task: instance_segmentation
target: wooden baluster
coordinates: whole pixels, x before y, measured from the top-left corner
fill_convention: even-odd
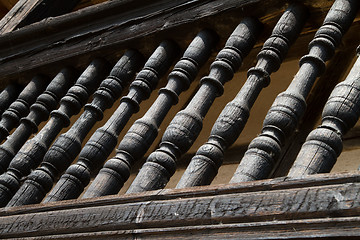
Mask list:
[[[249,144],[249,147],[230,182],[238,182],[249,181],[266,178],[269,174],[278,158],[281,152],[281,148],[284,144],[287,138],[295,130],[299,120],[305,112],[306,106],[305,100],[309,93],[314,83],[315,79],[323,73],[325,69],[325,62],[333,56],[336,47],[340,42],[343,35],[350,26],[357,12],[359,4],[359,0],[336,0],[327,15],[322,25],[309,45],[309,54],[303,57],[300,61],[300,69],[290,84],[286,91],[279,94],[268,112],[265,118],[263,125],[262,133]]]
[[[151,93],[155,88],[161,77],[165,74],[177,55],[178,48],[174,42],[170,41],[163,41],[160,45],[149,58],[144,67],[138,74],[130,86],[128,95],[122,98],[118,108],[104,126],[96,130],[84,147],[81,151],[77,163],[70,166],[62,176],[44,201],[46,202],[77,198],[82,192],[84,188],[90,182],[90,172],[99,167],[107,158],[116,146],[119,134],[132,115],[140,109],[139,104],[144,100],[149,98]],[[78,154],[73,148],[72,155],[75,156]],[[48,153],[50,154],[51,147]]]
[[[101,120],[103,117],[103,112],[112,106],[115,101],[120,97],[123,90],[131,79],[133,79],[137,71],[139,70],[143,63],[143,57],[139,52],[132,50],[128,50],[114,68],[109,77],[102,81],[99,87],[95,93],[91,103],[85,105],[83,113],[66,133],[60,135],[48,150],[43,159],[43,164],[45,163],[52,166],[51,173],[51,178],[47,178],[47,184],[52,186],[53,182],[58,178],[58,174],[64,171],[73,161],[79,153],[84,139],[96,122]]]
[[[12,84],[7,85],[3,91],[1,91],[0,96],[0,114],[2,114],[10,105],[13,101],[15,101],[19,94],[22,88],[21,87],[21,86],[17,84],[11,83]]]
[[[27,141],[15,156],[11,162],[6,173],[0,175],[0,207],[5,206],[18,189],[19,190],[21,178],[28,175],[32,169],[39,165],[49,146],[61,130],[61,129],[70,125],[70,117],[78,113],[87,101],[90,95],[94,92],[100,81],[105,75],[108,69],[106,64],[103,60],[97,59],[92,62],[76,81],[75,85],[70,88],[65,96],[60,101],[60,105],[58,109],[51,112],[51,117],[44,127],[32,138]],[[26,198],[28,195],[22,195],[21,198]]]
[[[181,58],[177,63],[168,77],[168,82],[165,88],[160,89],[158,97],[142,118],[135,121],[120,143],[118,147],[116,156],[108,161],[106,163],[87,190],[84,194],[82,198],[89,198],[117,193],[130,175],[130,168],[137,160],[141,159],[157,136],[159,127],[172,106],[178,102],[179,95],[189,87],[191,83],[195,78],[201,66],[206,62],[209,57],[211,52],[217,41],[217,36],[212,32],[208,30],[204,30],[199,33],[190,44]]]
[[[45,91],[39,96],[34,104],[30,108],[30,112],[26,117],[21,119],[19,127],[14,131],[0,147],[0,173],[4,173],[6,170],[10,162],[23,145],[32,134],[38,132],[38,125],[42,122],[48,119],[50,112],[56,108],[60,99],[62,98],[73,83],[77,76],[77,75],[73,69],[66,68],[61,71],[56,76],[50,83],[47,87]]]
[[[210,136],[207,142],[199,148],[196,154],[192,159],[190,163],[176,187],[180,188],[210,184],[222,163],[224,155],[224,151],[234,143],[242,131],[248,119],[250,110],[262,89],[270,84],[270,74],[278,70],[282,61],[285,57],[290,45],[295,41],[303,26],[307,17],[307,11],[302,5],[294,4],[289,7],[284,13],[274,28],[272,34],[267,40],[258,55],[257,65],[249,70],[247,80],[235,98],[226,105],[213,126]]]
[[[202,121],[216,97],[222,95],[223,91],[223,84],[233,78],[234,73],[240,66],[244,57],[249,53],[256,40],[256,38],[260,31],[261,27],[259,22],[251,18],[245,18],[238,26],[229,38],[225,45],[224,49],[220,51],[215,60],[211,65],[209,76],[202,78],[200,87],[186,108],[178,113],[176,115],[167,128],[162,138],[159,149],[158,149],[150,155],[126,193],[139,192],[163,188],[174,173],[176,169],[176,160],[189,149],[199,134],[202,128]]]
[[[330,172],[342,150],[342,136],[355,125],[359,118],[360,114],[360,57],[358,58],[349,74],[345,80],[337,85],[332,92],[324,108],[322,116],[322,122],[320,126],[309,134],[288,174],[291,177],[296,177],[313,174]],[[357,50],[359,56],[360,54],[360,45]]]
[[[30,105],[34,103],[37,97],[43,92],[47,85],[50,80],[46,77],[41,75],[37,75],[32,79],[22,91],[17,98],[1,116],[0,125],[0,143],[8,136],[10,131],[19,125],[20,119],[26,116],[30,111]]]

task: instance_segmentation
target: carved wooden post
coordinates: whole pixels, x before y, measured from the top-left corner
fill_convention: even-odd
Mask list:
[[[0,114],[2,114],[18,96],[21,90],[22,89],[20,85],[12,83],[12,84],[7,85],[3,91],[1,91],[0,96]]]
[[[306,104],[305,100],[314,83],[315,79],[324,72],[325,66],[325,61],[329,60],[333,55],[336,47],[340,42],[343,35],[350,26],[357,12],[359,4],[359,0],[336,0],[327,15],[322,25],[309,45],[309,54],[303,57],[300,61],[300,69],[285,92],[279,94],[267,114],[264,121],[263,126],[262,133],[251,142],[233,177],[230,182],[237,182],[248,181],[266,178],[280,155],[282,146],[295,129],[306,108]]]
[[[170,41],[163,41],[150,57],[143,68],[136,77],[130,87],[128,95],[122,98],[118,108],[104,126],[96,130],[84,147],[81,151],[77,163],[69,167],[65,173],[59,180],[44,202],[57,201],[67,199],[72,199],[78,197],[90,180],[90,172],[102,164],[114,149],[117,143],[118,137],[123,128],[133,114],[139,110],[139,104],[144,100],[150,97],[151,92],[154,90],[159,80],[166,72],[177,55],[178,48],[174,42]],[[71,155],[75,157],[79,153],[80,145],[78,149],[72,149]],[[48,154],[51,155],[51,147]]]
[[[155,101],[142,118],[135,121],[120,143],[118,147],[116,156],[108,161],[106,163],[83,196],[83,198],[89,198],[117,193],[130,175],[130,168],[137,160],[141,159],[155,139],[158,133],[158,128],[173,105],[177,103],[180,94],[187,89],[195,78],[200,68],[206,61],[209,57],[212,49],[217,41],[217,37],[212,31],[204,30],[199,33],[190,44],[186,50],[183,56],[169,75],[167,85],[159,91],[159,95]]]
[[[96,59],[89,65],[76,82],[75,85],[70,88],[65,96],[61,99],[59,109],[51,112],[51,118],[35,137],[27,141],[15,156],[11,162],[6,172],[0,176],[0,206],[5,206],[19,188],[21,178],[28,175],[32,169],[39,165],[48,148],[61,129],[69,125],[70,123],[70,117],[78,113],[83,105],[87,102],[88,98],[92,94],[107,71],[107,67],[104,61]],[[27,195],[22,195],[23,198],[27,198]]]
[[[227,104],[219,116],[214,125],[207,143],[201,146],[185,171],[176,188],[180,188],[210,184],[222,163],[224,151],[234,143],[242,131],[248,119],[250,110],[262,89],[268,85],[270,81],[270,74],[278,70],[282,61],[285,57],[290,45],[294,42],[301,30],[305,22],[307,15],[307,11],[302,5],[294,4],[287,9],[278,22],[273,30],[272,34],[265,43],[257,58],[257,65],[249,70],[247,80],[235,98]]]
[[[143,63],[143,57],[139,52],[132,50],[128,50],[112,70],[109,77],[102,81],[99,87],[95,93],[91,103],[85,105],[84,110],[82,114],[67,132],[59,136],[44,156],[42,165],[50,164],[52,167],[50,171],[52,175],[47,180],[47,184],[52,186],[54,180],[57,179],[59,173],[63,172],[72,162],[80,152],[82,143],[84,139],[95,123],[103,118],[103,112],[112,106],[115,101],[120,97],[123,90],[127,85],[129,81],[133,78]],[[42,171],[45,171],[41,168]]]
[[[21,119],[19,127],[14,131],[0,147],[0,173],[4,173],[6,170],[10,162],[23,145],[32,134],[37,132],[38,130],[37,126],[42,122],[48,119],[50,112],[56,108],[60,99],[62,98],[73,83],[77,76],[77,74],[72,69],[66,68],[60,72],[56,76],[50,83],[47,87],[45,91],[39,96],[34,104],[30,108],[30,112],[27,117]]]
[[[229,38],[225,45],[224,49],[220,51],[215,60],[211,65],[209,76],[202,78],[200,87],[186,108],[178,113],[176,115],[167,128],[162,138],[159,149],[158,149],[150,155],[127,192],[132,193],[163,188],[174,173],[176,169],[176,160],[189,149],[202,129],[202,121],[216,97],[222,95],[223,91],[223,84],[232,79],[234,73],[240,66],[244,57],[249,53],[260,31],[261,27],[259,22],[250,18],[245,18],[238,26]]]
[[[345,80],[337,85],[332,92],[324,108],[322,116],[322,122],[320,126],[309,134],[298,155],[292,167],[289,172],[288,176],[292,177],[296,177],[318,173],[325,173],[331,170],[342,150],[342,136],[355,125],[359,118],[360,114],[360,57],[358,58],[349,74]],[[359,57],[360,53],[360,45],[357,51]]]
[[[46,76],[38,75],[33,78],[22,91],[18,97],[1,116],[0,125],[0,143],[8,136],[10,131],[16,127],[17,127],[19,123],[21,118],[27,116],[30,110],[30,105],[34,103],[37,97],[43,92],[47,85],[49,80]]]

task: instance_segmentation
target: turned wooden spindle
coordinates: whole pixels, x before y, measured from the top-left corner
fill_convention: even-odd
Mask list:
[[[31,105],[30,109],[30,113],[24,118],[20,119],[20,125],[16,129],[7,139],[0,147],[0,173],[4,173],[6,170],[10,162],[23,145],[32,134],[38,132],[38,125],[42,122],[48,119],[50,112],[56,108],[60,99],[62,98],[73,83],[77,76],[76,72],[72,69],[68,68],[65,68],[57,74],[55,78],[49,84],[46,89],[37,99],[35,103]]]
[[[30,105],[34,103],[36,99],[45,89],[50,80],[46,76],[38,75],[33,78],[21,92],[18,97],[1,116],[0,125],[0,143],[9,135],[10,131],[19,125],[20,119],[26,116],[30,111]]]
[[[165,131],[159,148],[149,156],[128,190],[127,193],[131,193],[159,189],[164,187],[176,170],[176,160],[180,158],[182,154],[186,153],[196,139],[202,128],[202,121],[216,97],[222,95],[223,91],[223,84],[232,79],[234,74],[240,66],[244,57],[249,53],[256,40],[257,36],[262,28],[260,24],[257,20],[250,18],[245,18],[238,26],[231,35],[227,41],[224,48],[219,52],[215,60],[211,65],[209,75],[201,79],[200,87],[190,102],[185,109],[177,113]]]
[[[70,122],[70,117],[78,113],[87,101],[89,97],[94,91],[107,72],[108,68],[106,62],[97,58],[91,63],[81,75],[73,86],[69,89],[67,93],[60,101],[60,105],[58,109],[51,112],[51,117],[44,127],[32,138],[27,141],[15,156],[11,162],[6,172],[0,176],[0,206],[5,206],[20,187],[22,177],[27,176],[35,167],[39,165],[49,146],[61,130],[65,127],[69,126]],[[23,201],[20,198],[26,198],[31,196],[32,190],[29,195],[26,189],[21,197],[15,197],[15,200]]]
[[[224,155],[224,151],[234,143],[242,131],[250,114],[250,110],[262,89],[270,84],[270,74],[278,70],[283,59],[284,59],[291,44],[295,41],[303,26],[307,17],[307,11],[302,5],[296,4],[292,4],[284,13],[274,28],[271,36],[265,42],[257,57],[257,65],[248,71],[248,76],[247,80],[235,98],[226,105],[213,126],[210,136],[207,142],[199,148],[177,185],[176,188],[180,188],[210,184],[216,175],[219,168],[221,166]]]
[[[46,202],[77,198],[88,184],[90,180],[90,173],[99,167],[107,158],[116,146],[118,139],[120,133],[132,115],[138,111],[140,107],[139,104],[144,100],[149,98],[151,93],[155,88],[161,77],[165,74],[177,55],[178,48],[174,42],[170,41],[163,41],[153,53],[145,64],[144,68],[140,71],[132,83],[129,88],[129,93],[120,100],[120,105],[104,126],[98,128],[85,145],[81,151],[77,163],[69,167],[59,180],[53,189],[43,201]],[[77,149],[72,149],[72,156],[77,156],[79,148]]]
[[[355,125],[359,118],[360,114],[360,58],[359,56],[345,80],[336,86],[329,97],[322,114],[322,121],[321,125],[309,134],[288,174],[291,177],[299,177],[305,175],[330,172],[342,150],[342,138],[345,133]],[[360,56],[360,45],[357,51]]]
[[[261,134],[250,143],[248,148],[235,173],[230,182],[240,182],[256,180],[266,178],[270,173],[281,152],[281,148],[285,143],[288,137],[294,132],[299,121],[305,112],[306,106],[305,100],[309,93],[317,77],[321,75],[325,69],[325,62],[329,60],[334,54],[335,49],[339,44],[343,35],[350,26],[357,12],[360,2],[357,0],[336,0],[326,16],[323,24],[316,33],[314,38],[309,45],[309,54],[301,58],[300,63],[300,69],[286,90],[278,95],[268,112],[265,118]]]
[[[179,95],[189,87],[191,83],[195,78],[201,66],[206,62],[209,57],[211,52],[217,41],[217,37],[214,32],[207,30],[203,30],[198,34],[190,44],[184,53],[182,58],[178,61],[169,75],[167,85],[159,91],[159,95],[155,101],[142,118],[135,121],[118,146],[117,153],[115,157],[107,161],[85,193],[82,198],[88,198],[118,193],[121,188],[130,175],[130,168],[137,160],[141,159],[157,136],[159,127],[172,106],[178,102]]]
[[[84,106],[84,111],[81,115],[68,131],[58,137],[46,153],[43,159],[43,164],[51,165],[51,178],[45,179],[47,180],[47,184],[52,185],[60,173],[64,171],[73,161],[81,150],[82,142],[96,122],[101,120],[103,117],[103,112],[112,106],[115,101],[121,96],[123,89],[127,86],[128,82],[132,79],[143,64],[143,56],[138,52],[134,50],[128,50],[112,70],[108,78],[101,82],[100,86],[94,94],[92,102]]]
[[[7,85],[3,91],[1,91],[0,96],[0,114],[2,114],[10,105],[13,101],[15,101],[19,94],[22,89],[21,86],[15,83],[10,83],[12,84]]]

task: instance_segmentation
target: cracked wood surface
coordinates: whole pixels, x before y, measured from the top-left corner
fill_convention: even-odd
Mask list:
[[[333,175],[320,175],[299,179],[291,179],[283,178],[240,184],[231,184],[214,187],[198,187],[182,190],[163,190],[117,197],[98,198],[91,201],[67,201],[60,204],[56,203],[31,206],[24,208],[11,208],[3,209],[0,213],[0,229],[1,237],[31,237],[40,236],[51,239],[63,236],[90,236],[111,234],[115,231],[125,238],[130,232],[144,234],[151,232],[153,237],[167,232],[173,236],[185,234],[180,228],[204,229],[195,233],[204,236],[214,231],[213,237],[224,237],[232,231],[237,231],[239,226],[250,226],[243,232],[250,232],[263,225],[278,227],[284,222],[284,228],[293,221],[294,226],[301,225],[300,230],[306,232],[303,228],[330,227],[325,222],[332,222],[335,228],[341,228],[345,224],[347,229],[355,229],[358,225],[359,202],[357,201],[360,190],[360,175],[352,174]],[[341,234],[336,231],[328,231],[328,234]],[[318,225],[309,224],[313,221],[317,221]],[[352,235],[359,235],[359,233],[351,231]],[[236,230],[230,229],[237,224]],[[306,234],[316,234],[311,231]]]

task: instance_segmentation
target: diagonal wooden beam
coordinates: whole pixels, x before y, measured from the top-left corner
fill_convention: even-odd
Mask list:
[[[8,33],[16,29],[30,24],[51,16],[55,16],[63,14],[68,12],[72,10],[77,4],[79,0],[64,1],[58,0],[54,1],[46,0],[19,0],[14,6],[0,21],[0,34]]]

